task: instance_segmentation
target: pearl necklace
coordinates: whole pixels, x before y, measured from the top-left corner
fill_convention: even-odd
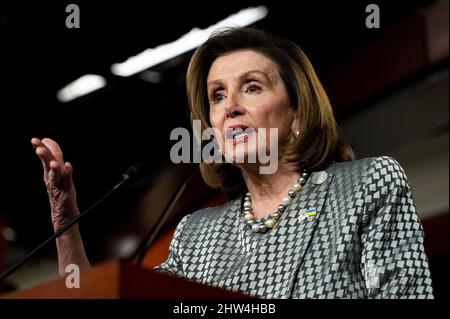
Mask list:
[[[298,179],[298,180],[288,192],[288,196],[283,198],[283,203],[277,206],[277,211],[269,215],[267,219],[262,219],[259,221],[256,220],[252,212],[252,209],[250,193],[248,191],[245,195],[243,206],[244,219],[249,227],[251,227],[252,231],[256,233],[265,233],[269,229],[273,228],[276,224],[287,207],[292,201],[296,196],[297,194],[306,183],[309,173],[303,172]]]

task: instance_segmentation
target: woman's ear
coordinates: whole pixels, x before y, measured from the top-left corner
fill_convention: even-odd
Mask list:
[[[298,137],[300,133],[299,126],[299,120],[297,112],[294,112],[291,127],[291,131],[292,135],[296,138]]]

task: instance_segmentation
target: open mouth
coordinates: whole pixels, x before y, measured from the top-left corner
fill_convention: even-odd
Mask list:
[[[255,130],[244,125],[232,125],[234,126],[227,127],[225,131],[226,135],[226,140],[233,143],[234,144],[242,142],[247,141],[249,137],[253,132]]]

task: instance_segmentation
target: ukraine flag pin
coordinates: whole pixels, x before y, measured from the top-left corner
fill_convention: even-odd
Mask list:
[[[316,217],[315,217],[317,213],[316,209],[312,208],[314,209],[309,209],[306,214],[307,218],[310,220],[315,220]]]
[[[307,209],[309,210],[303,209],[300,212],[300,214],[298,218],[297,218],[300,223],[302,223],[307,219],[312,221],[315,220],[315,215],[316,217],[317,212],[315,208],[311,208],[313,209]]]

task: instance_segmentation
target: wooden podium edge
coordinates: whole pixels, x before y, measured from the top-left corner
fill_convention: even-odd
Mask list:
[[[66,278],[60,277],[52,281],[40,284],[36,286],[27,289],[15,291],[0,295],[0,299],[69,299],[92,298],[116,298],[119,287],[117,281],[105,280],[107,278],[114,278],[119,276],[121,263],[117,261],[110,261],[95,266],[93,269],[80,272],[80,288],[66,288]],[[102,282],[102,278],[104,284],[100,285],[97,282]]]
[[[149,269],[135,267],[126,263],[121,265],[125,270],[121,272],[132,274],[126,278],[126,282],[121,281],[120,294],[122,298],[145,299],[149,298],[152,299],[254,299],[249,296],[241,293],[234,292],[221,288],[205,285],[194,281],[168,274],[155,272]],[[134,268],[134,271],[129,271],[129,268]]]
[[[133,266],[130,262],[115,260],[96,265],[92,269],[80,272],[80,288],[66,288],[66,278],[61,277],[50,282],[44,283],[31,288],[7,293],[0,295],[0,299],[252,299],[250,296],[215,287],[205,285],[183,278],[163,273],[156,272],[150,269]]]

